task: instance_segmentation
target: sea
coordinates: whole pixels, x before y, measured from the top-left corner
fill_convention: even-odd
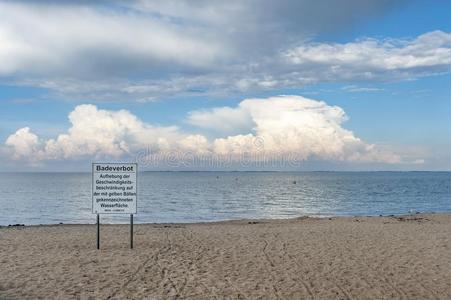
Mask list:
[[[291,218],[305,216],[327,217],[334,216],[368,216],[451,212],[451,172],[141,172],[138,177],[138,212],[134,217],[135,223],[176,223],[205,222],[242,219],[258,219]],[[49,224],[91,224],[96,222],[96,215],[92,214],[91,185],[91,173],[0,173],[0,226],[18,224],[30,225]],[[101,223],[128,223],[129,215],[101,215]]]

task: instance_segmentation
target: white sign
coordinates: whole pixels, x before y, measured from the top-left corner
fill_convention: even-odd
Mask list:
[[[92,163],[92,212],[96,214],[137,214],[137,163]]]

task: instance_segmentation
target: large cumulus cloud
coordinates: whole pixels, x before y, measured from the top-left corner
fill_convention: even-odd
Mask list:
[[[28,128],[22,128],[8,137],[6,144],[10,151],[13,159],[26,161],[30,159],[42,161],[68,159],[97,158],[123,158],[134,159],[145,150],[151,151],[147,154],[162,158],[161,154],[174,152],[207,158],[236,161],[246,155],[248,160],[266,160],[279,161],[292,159],[298,161],[303,161],[311,159],[334,161],[354,161],[393,163],[401,162],[402,158],[392,152],[379,149],[376,145],[366,143],[360,139],[351,131],[342,127],[347,118],[345,112],[339,107],[299,96],[280,96],[263,99],[245,99],[236,107],[225,107],[188,113],[187,121],[198,127],[200,132],[185,133],[176,126],[155,126],[141,120],[126,110],[112,111],[99,109],[93,105],[79,105],[68,115],[71,125],[67,133],[63,133],[52,139],[45,140],[39,137]],[[216,132],[216,136],[207,139],[206,131]],[[227,130],[240,133],[227,134]],[[224,132],[223,124],[228,124]]]

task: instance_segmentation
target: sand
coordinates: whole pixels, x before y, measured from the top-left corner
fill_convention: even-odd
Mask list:
[[[235,221],[210,224],[135,225],[135,249],[129,250],[129,227],[125,225],[105,225],[101,227],[102,235],[101,250],[96,250],[96,225],[65,225],[0,228],[0,299],[380,299],[451,299],[451,214],[438,214],[397,217],[358,217],[323,219],[304,218],[288,220]]]

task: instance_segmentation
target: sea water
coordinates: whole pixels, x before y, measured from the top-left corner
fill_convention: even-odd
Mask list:
[[[135,217],[136,223],[200,222],[239,219],[272,218],[288,218],[304,216],[383,215],[422,212],[451,212],[451,172],[446,172],[141,172],[138,177],[138,213]],[[21,224],[95,223],[95,216],[91,211],[91,173],[0,173],[0,225]],[[127,223],[129,216],[101,216],[102,222],[109,223]]]

